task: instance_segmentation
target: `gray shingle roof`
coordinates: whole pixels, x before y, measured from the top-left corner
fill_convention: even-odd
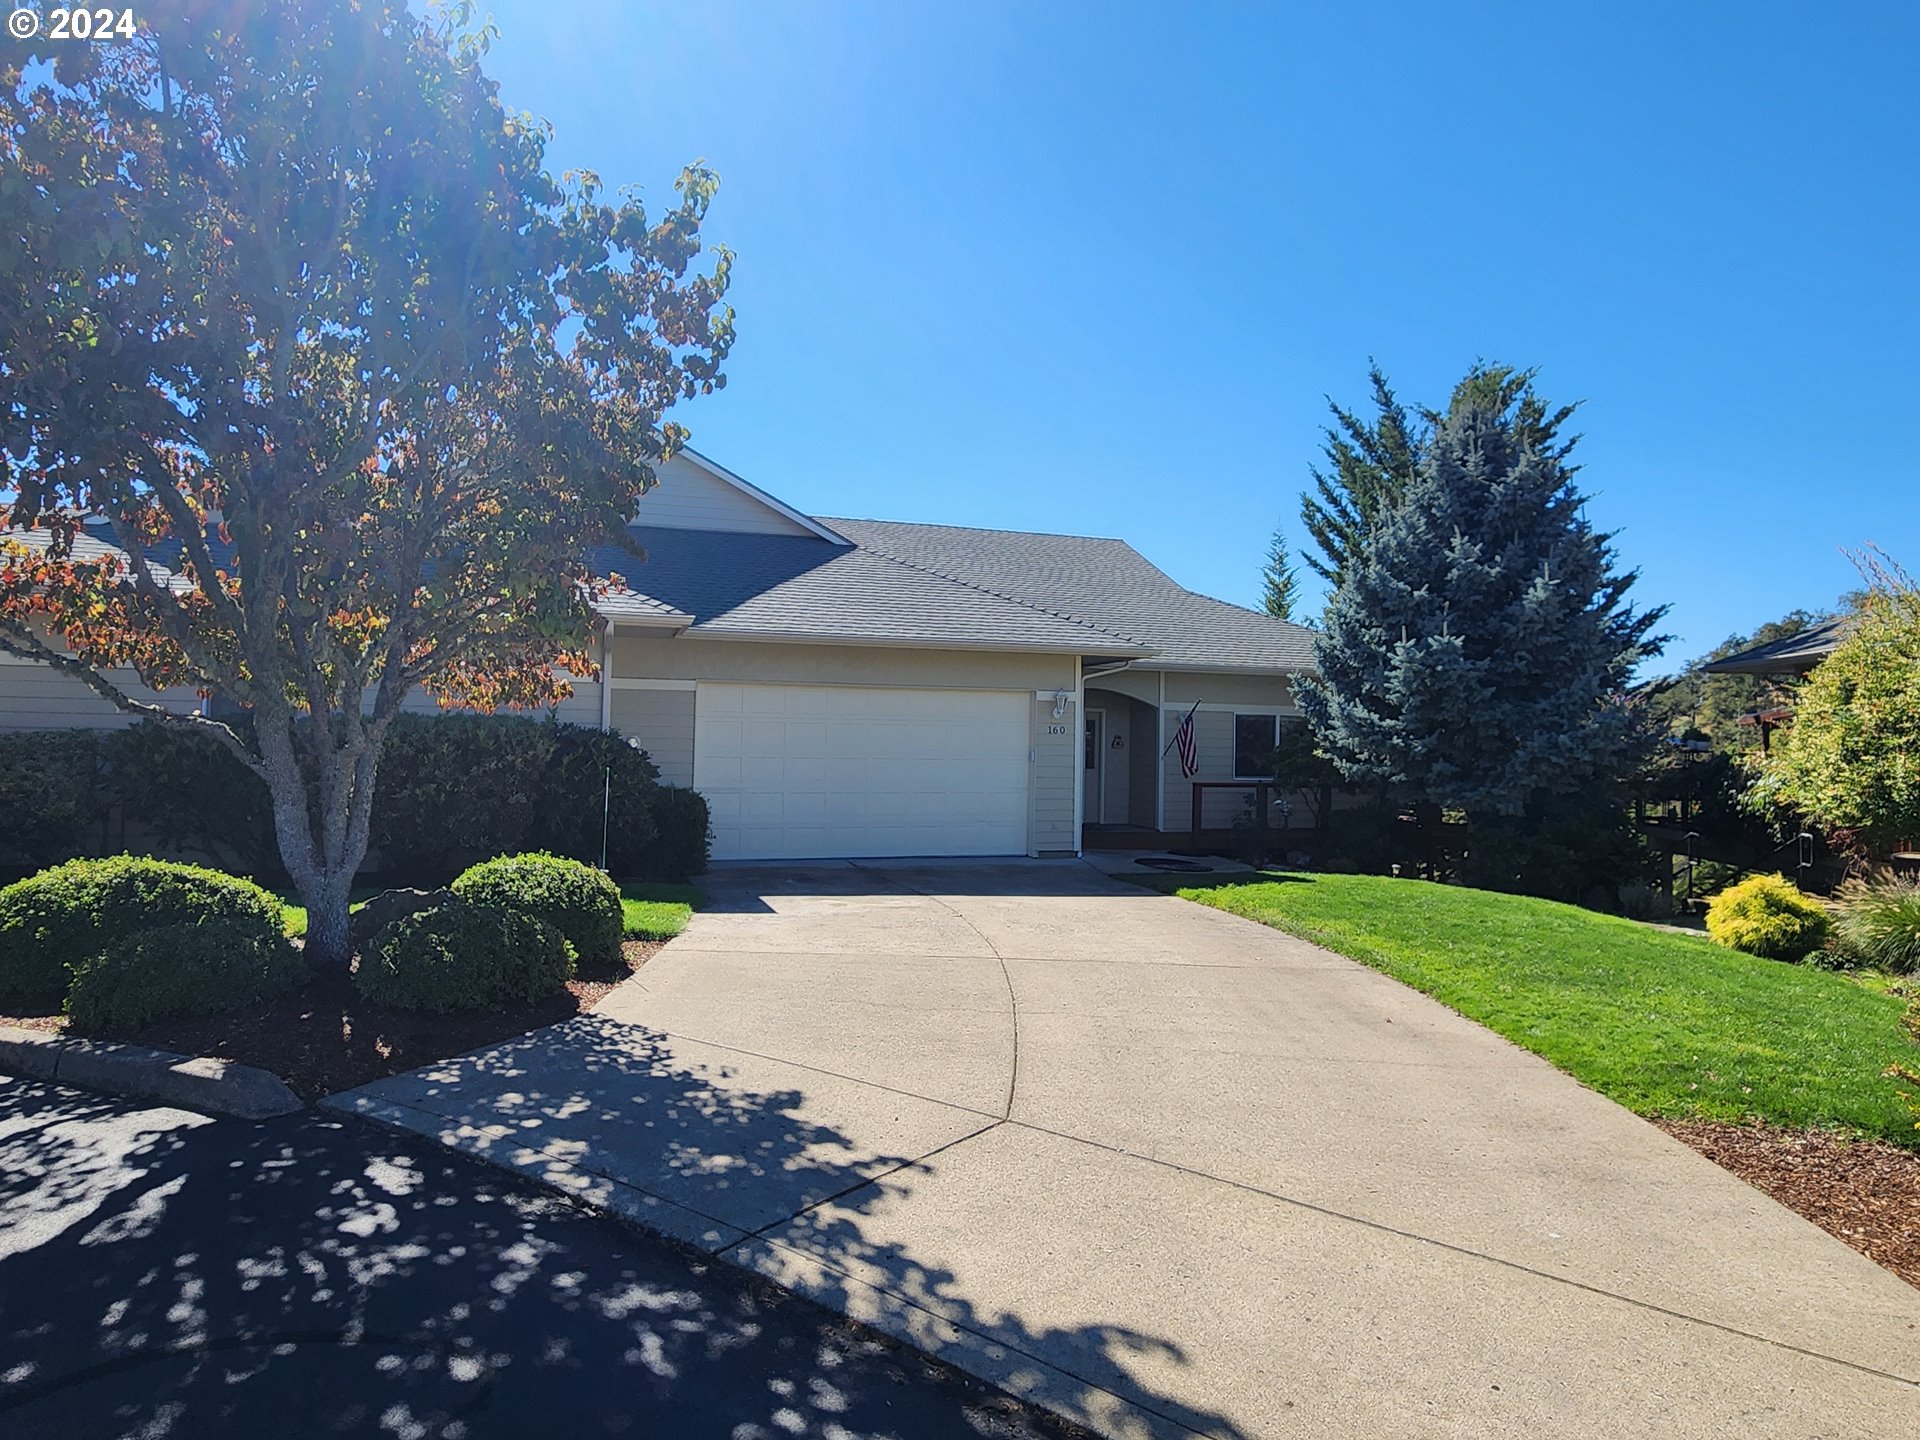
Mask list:
[[[1004,594],[1013,595],[1140,642],[1156,651],[1154,665],[1174,668],[1309,672],[1314,668],[1310,629],[1186,590],[1121,540],[883,521],[832,518],[823,522],[867,549]]]
[[[644,562],[611,547],[594,552],[595,573],[624,575],[636,597],[695,617],[686,634],[705,635],[1060,651],[1113,656],[1142,656],[1147,648],[1091,622],[1050,612],[1044,604],[1005,595],[863,545],[844,546],[815,537],[634,527],[633,534],[647,554]],[[622,616],[603,604],[602,610],[616,620]]]
[[[1852,616],[1828,617],[1798,633],[1730,655],[1700,667],[1708,673],[1736,673],[1760,675],[1804,674],[1814,668],[1845,640],[1853,627]]]

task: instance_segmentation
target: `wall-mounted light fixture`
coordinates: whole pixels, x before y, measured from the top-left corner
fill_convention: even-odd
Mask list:
[[[1071,692],[1062,689],[1055,692],[1052,716],[1056,720],[1064,717],[1071,698]]]

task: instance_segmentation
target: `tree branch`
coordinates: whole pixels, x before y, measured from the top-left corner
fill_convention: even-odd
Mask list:
[[[237,732],[225,723],[196,712],[178,712],[161,705],[136,700],[84,661],[51,647],[23,627],[12,623],[0,624],[0,651],[31,661],[47,664],[50,668],[76,678],[120,710],[179,729],[208,734],[228,748],[251,772],[265,780],[267,774]]]

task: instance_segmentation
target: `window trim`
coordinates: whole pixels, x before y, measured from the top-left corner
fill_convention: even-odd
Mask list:
[[[1279,710],[1236,708],[1233,712],[1233,751],[1231,759],[1232,776],[1233,780],[1256,781],[1271,779],[1266,775],[1241,773],[1239,765],[1240,758],[1239,745],[1239,726],[1241,718],[1258,716],[1269,719],[1272,723],[1272,738],[1268,750],[1278,747],[1281,722],[1285,713]]]

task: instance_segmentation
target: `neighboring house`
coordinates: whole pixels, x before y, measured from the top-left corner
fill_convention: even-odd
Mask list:
[[[1850,616],[1830,616],[1803,630],[1702,665],[1704,673],[1748,675],[1778,682],[1793,682],[1805,677],[1844,642],[1852,623]],[[1769,748],[1772,731],[1792,719],[1792,704],[1782,704],[1741,716],[1740,722],[1758,727],[1763,751]]]
[[[602,602],[601,680],[578,683],[560,718],[615,729],[644,745],[669,783],[694,786],[709,799],[717,859],[924,855],[1077,854],[1090,826],[1137,843],[1187,834],[1193,793],[1169,742],[1194,705],[1200,782],[1255,778],[1271,752],[1280,717],[1297,714],[1289,678],[1312,669],[1310,630],[1185,590],[1121,540],[808,516],[691,451],[665,465],[632,530],[647,559],[608,550],[593,557],[597,570],[625,577],[628,588]],[[116,724],[124,718],[70,677],[0,657],[0,729]],[[1205,828],[1226,828],[1249,791],[1205,791]]]

